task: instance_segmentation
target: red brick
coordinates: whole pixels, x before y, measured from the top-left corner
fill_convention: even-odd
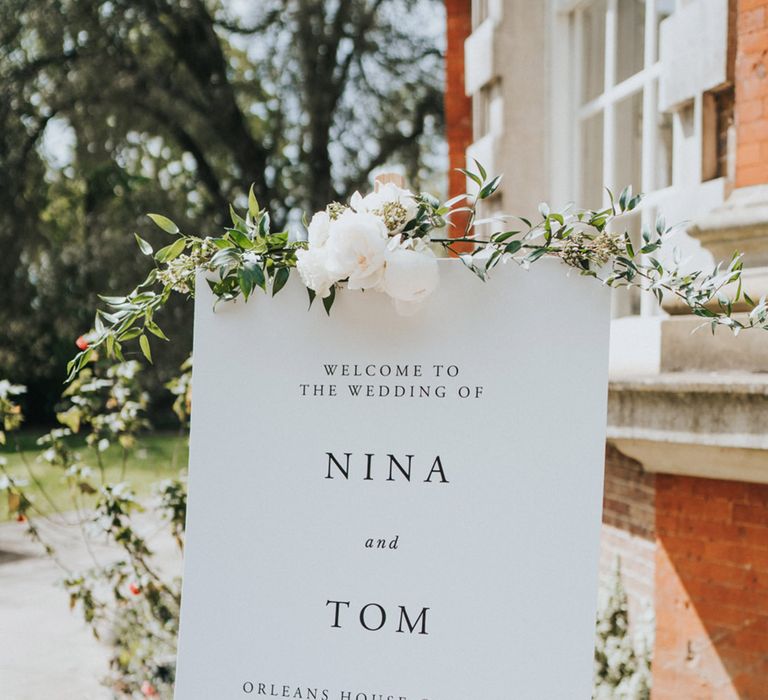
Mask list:
[[[768,488],[761,485],[685,477],[659,476],[657,480],[656,515],[657,551],[655,561],[655,596],[657,629],[654,656],[654,700],[661,698],[758,698],[766,696],[765,663],[768,656]],[[723,502],[728,503],[730,516],[725,515]],[[755,694],[755,688],[762,688],[763,694]]]
[[[663,534],[672,532],[678,535],[706,542],[724,539],[732,540],[749,539],[753,546],[768,550],[768,536],[763,542],[764,531],[757,526],[753,525],[727,523],[719,521],[712,521],[705,519],[695,519],[682,516],[662,516],[664,523],[659,532]]]
[[[766,27],[766,10],[765,6],[758,6],[752,9],[740,11],[738,15],[738,29],[739,35],[746,34],[760,30]]]
[[[693,495],[725,498],[733,502],[747,501],[748,488],[750,485],[740,482],[718,479],[694,479],[687,485]],[[674,482],[675,488],[679,488],[679,482]]]
[[[746,524],[768,526],[768,508],[757,505],[752,505],[734,504],[733,511],[733,519],[734,523],[742,523]]]
[[[768,47],[768,28],[763,30],[738,36],[737,45],[737,69],[741,60],[747,60],[750,56],[757,57]]]
[[[764,104],[765,98],[761,97],[757,97],[751,100],[745,100],[739,106],[739,114],[738,118],[740,124],[745,124],[760,119],[764,114]]]
[[[743,187],[768,183],[768,165],[759,165],[745,166],[737,168],[737,172],[736,181],[737,187]]]
[[[738,5],[738,12],[741,13],[746,12],[759,7],[768,7],[768,0],[739,0]]]
[[[738,147],[737,152],[737,160],[741,167],[760,163],[761,159],[761,142],[755,141]]]
[[[466,150],[472,142],[472,99],[466,96],[464,78],[464,43],[472,29],[470,0],[446,0],[447,43],[446,50],[446,85],[444,106],[449,157],[449,197],[454,197],[466,191],[466,178],[455,169],[466,167]],[[460,214],[453,218],[455,235],[460,235],[466,220],[466,214]],[[459,250],[465,250],[468,244],[454,246]]]
[[[737,124],[739,123],[740,117],[740,105],[745,101],[751,101],[755,99],[763,99],[768,93],[768,80],[754,75],[750,75],[740,79],[738,85],[736,92],[736,102],[735,111]]]
[[[760,484],[745,484],[745,493],[747,497],[747,501],[750,503],[761,505],[768,507],[768,485]],[[765,142],[762,146],[766,146]]]
[[[683,515],[692,519],[705,519],[716,517],[722,520],[730,520],[732,509],[732,502],[725,498],[699,497],[688,494],[670,494],[658,499],[663,503],[665,514]],[[657,511],[659,502],[657,501]]]

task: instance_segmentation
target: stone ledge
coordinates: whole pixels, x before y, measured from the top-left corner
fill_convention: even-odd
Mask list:
[[[723,205],[695,222],[688,233],[699,240],[705,248],[711,251],[716,260],[728,260],[736,248],[744,255],[745,264],[751,267],[768,266],[768,247],[766,243],[768,236],[768,185],[758,185],[734,190]]]
[[[646,471],[764,483],[768,483],[768,433],[764,421],[768,413],[768,374],[740,372],[703,373],[681,372],[647,377],[625,378],[611,381],[609,389],[608,422],[608,442],[624,454],[640,462]]]

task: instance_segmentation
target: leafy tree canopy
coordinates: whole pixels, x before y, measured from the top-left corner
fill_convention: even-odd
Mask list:
[[[249,184],[280,225],[298,221],[299,210],[313,211],[365,184],[372,169],[394,162],[403,163],[414,186],[442,167],[442,117],[443,5],[437,0],[265,0],[254,4],[211,0],[3,0],[0,9],[0,372],[30,386],[30,417],[43,418],[36,406],[52,407],[75,337],[90,327],[97,293],[123,293],[143,275],[133,231],[162,246],[162,235],[144,218],[144,212],[167,211],[188,231],[210,231],[223,224],[228,200],[244,201]],[[170,309],[166,324],[177,340],[158,367],[159,380],[167,379],[189,350],[189,312],[180,304]]]

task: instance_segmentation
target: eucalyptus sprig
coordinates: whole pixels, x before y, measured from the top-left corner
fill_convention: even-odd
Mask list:
[[[290,241],[288,232],[271,232],[269,213],[260,208],[251,188],[248,200],[248,210],[243,217],[230,205],[231,226],[217,237],[202,237],[183,233],[173,221],[163,215],[150,214],[151,221],[176,240],[157,251],[145,240],[134,234],[141,252],[153,260],[154,266],[143,282],[125,296],[99,296],[108,308],[97,310],[92,331],[85,337],[82,349],[67,365],[67,382],[71,382],[85,366],[97,358],[99,349],[103,349],[109,358],[124,361],[123,347],[126,342],[138,339],[140,350],[148,361],[152,362],[151,336],[164,341],[169,340],[155,319],[157,312],[165,306],[174,291],[192,297],[198,272],[207,273],[206,280],[218,302],[234,300],[241,296],[247,301],[256,288],[275,295],[284,287],[289,277],[289,269],[296,266],[296,251],[307,245],[303,241]]]

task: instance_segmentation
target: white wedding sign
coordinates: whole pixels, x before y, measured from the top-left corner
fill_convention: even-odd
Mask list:
[[[176,699],[281,698],[325,700],[587,700],[591,691],[606,412],[609,293],[592,280],[570,275],[555,261],[541,261],[531,273],[512,265],[499,268],[485,285],[455,261],[442,261],[440,288],[414,317],[398,317],[388,298],[378,293],[340,292],[329,319],[318,300],[308,312],[306,290],[293,278],[278,297],[214,306],[205,284],[198,285],[194,346],[195,360],[188,525]]]

